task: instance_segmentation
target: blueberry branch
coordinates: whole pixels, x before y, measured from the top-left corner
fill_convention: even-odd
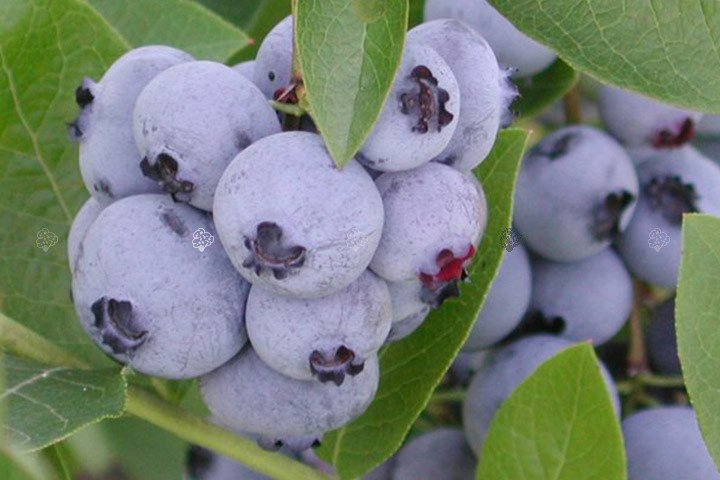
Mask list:
[[[212,450],[232,458],[261,473],[279,480],[293,480],[299,478],[311,480],[329,480],[327,476],[299,462],[286,457],[280,454],[263,450],[253,441],[236,435],[207,421],[201,417],[174,405],[145,390],[130,384],[126,391],[126,412],[164,429],[187,441]],[[19,323],[0,313],[0,350],[49,365],[59,365],[83,369],[91,369],[88,364],[75,356]]]
[[[577,82],[566,94],[564,97],[564,108],[566,123],[569,125],[582,123],[581,94],[579,85]]]

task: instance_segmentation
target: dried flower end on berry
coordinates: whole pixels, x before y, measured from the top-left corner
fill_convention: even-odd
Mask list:
[[[400,94],[400,109],[403,114],[410,115],[417,115],[418,121],[412,128],[412,132],[424,133],[428,132],[432,123],[438,132],[451,123],[455,116],[446,109],[446,103],[451,99],[448,91],[438,86],[438,80],[433,75],[429,68],[423,65],[419,65],[413,68],[409,77],[411,85],[408,90]]]
[[[258,276],[264,271],[270,271],[276,279],[283,279],[295,270],[303,266],[306,254],[306,248],[298,245],[287,246],[283,240],[283,231],[280,226],[272,222],[261,222],[257,226],[255,239],[245,237],[245,247],[253,253],[242,265],[246,268],[254,268]]]
[[[339,386],[343,383],[346,374],[354,376],[363,371],[364,367],[364,360],[357,359],[354,351],[342,345],[332,353],[322,352],[318,350],[314,350],[309,357],[310,368],[312,373],[317,376],[320,381],[324,383],[330,381]]]
[[[682,221],[683,214],[688,213],[694,213],[698,212],[697,202],[699,198],[693,184],[689,184],[683,183],[682,179],[678,176],[667,176],[660,178],[653,178],[645,187],[645,192],[648,198],[648,202],[651,208],[656,210],[660,210],[662,214],[669,222],[679,225]]]

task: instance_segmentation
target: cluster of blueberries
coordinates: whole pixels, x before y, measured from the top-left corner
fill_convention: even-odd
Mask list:
[[[75,217],[68,240],[74,304],[82,326],[105,353],[141,373],[171,379],[199,378],[202,395],[216,422],[291,456],[317,445],[325,432],[341,427],[363,413],[375,395],[379,381],[378,349],[411,334],[447,297],[455,296],[482,238],[489,212],[484,193],[472,170],[488,156],[500,128],[510,121],[509,106],[517,93],[510,80],[521,82],[555,62],[554,53],[521,33],[484,0],[426,0],[425,22],[409,31],[401,65],[378,123],[354,160],[339,170],[309,117],[289,128],[269,101],[292,101],[298,82],[292,73],[293,18],[282,20],[261,43],[256,59],[230,68],[163,45],[138,48],[120,57],[97,83],[86,78],[75,94],[82,113],[71,125],[71,135],[78,141],[81,173],[92,196]],[[601,87],[597,102],[608,133],[591,126],[561,127],[534,146],[524,160],[516,192],[512,232],[503,264],[454,370],[472,373],[463,410],[464,429],[443,428],[412,439],[397,455],[369,475],[369,479],[472,478],[484,438],[499,406],[542,362],[577,341],[607,342],[621,330],[633,308],[633,275],[647,283],[671,289],[677,284],[682,214],[696,211],[720,216],[720,167],[689,145],[702,116],[611,87]],[[624,421],[631,480],[666,478],[719,479],[690,408],[675,406],[639,412]],[[658,308],[648,334],[652,366],[662,373],[680,374],[674,335],[672,298]],[[208,479],[265,479],[231,460],[196,448],[190,454],[192,477]],[[602,371],[619,416],[620,402],[609,372]]]

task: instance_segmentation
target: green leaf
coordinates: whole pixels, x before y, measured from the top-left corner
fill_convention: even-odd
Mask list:
[[[424,8],[425,0],[409,0],[409,13],[408,28],[411,28],[423,22],[424,12]]]
[[[720,467],[720,419],[717,414],[720,409],[720,346],[717,327],[720,316],[720,244],[720,219],[705,215],[686,215],[683,222],[683,253],[676,299],[676,324],[679,354],[686,385],[708,449],[716,463]]]
[[[129,47],[90,6],[77,0],[1,0],[0,6],[0,140],[0,222],[5,228],[0,229],[0,310],[22,321],[25,325],[86,358],[111,365],[91,342],[78,323],[69,297],[70,277],[66,255],[66,237],[73,215],[88,196],[79,175],[77,147],[68,141],[66,123],[79,113],[74,101],[74,90],[85,75],[97,78]],[[37,233],[45,227],[58,237],[58,243],[45,251],[36,246]]]
[[[267,34],[274,26],[291,13],[291,2],[287,0],[247,0],[231,2],[224,0],[199,0],[205,5],[215,11],[223,17],[243,30],[251,37],[249,45],[238,52],[229,60],[230,65],[244,61],[254,59],[260,44]]]
[[[623,1],[592,0],[493,0],[493,4],[522,31],[554,49],[571,66],[578,70],[587,72],[605,82],[644,93],[671,103],[698,110],[720,112],[720,3],[705,0]]]
[[[336,163],[341,167],[351,160],[371,131],[382,110],[401,60],[409,10],[407,0],[303,0],[297,6],[296,37],[298,56],[304,79],[306,101],[311,115]]]
[[[105,422],[99,426],[105,434],[105,439],[117,462],[121,463],[131,476],[138,479],[146,478],[156,480],[175,480],[183,478],[183,472],[185,464],[185,458],[188,448],[188,443],[169,433],[141,420],[133,418],[124,418]]]
[[[494,418],[483,447],[477,478],[499,480],[546,480],[608,479],[622,480],[627,478],[625,453],[620,425],[591,344],[586,343],[570,347],[544,363],[505,401]]]
[[[196,3],[188,0],[170,0],[156,1],[134,0],[88,0],[110,24],[114,26],[133,47],[152,44],[169,45],[186,51],[199,59],[208,59],[218,61],[225,61],[234,53],[248,45],[249,41],[247,35],[215,13]]]
[[[521,130],[512,129],[501,132],[490,155],[478,168],[476,174],[482,182],[490,210],[488,225],[474,262],[469,271],[470,282],[460,285],[461,293],[460,298],[447,300],[441,308],[433,312],[414,334],[384,350],[381,356],[381,377],[379,390],[374,401],[364,415],[349,425],[326,436],[321,449],[321,456],[335,465],[343,479],[362,475],[392,455],[399,447],[410,428],[425,406],[464,342],[481,308],[490,285],[496,274],[504,252],[502,240],[504,231],[510,227],[514,186],[528,134]]]
[[[5,374],[5,387],[0,395],[0,403],[7,412],[3,425],[5,432],[19,448],[25,451],[37,450],[67,437],[83,426],[110,417],[118,417],[124,412],[126,381],[117,369],[95,370],[84,370],[61,367],[51,367],[32,361],[6,355],[4,360]]]
[[[519,96],[512,106],[512,110],[520,117],[530,117],[534,116],[559,99],[579,81],[579,74],[559,58],[548,68],[532,77],[516,79],[512,80],[519,88]]]

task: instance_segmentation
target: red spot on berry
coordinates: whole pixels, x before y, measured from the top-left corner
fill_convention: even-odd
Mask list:
[[[655,148],[674,148],[682,146],[693,139],[696,133],[694,121],[690,118],[686,118],[680,125],[679,131],[675,132],[668,129],[664,129],[658,132],[652,139],[652,143]]]
[[[422,272],[419,274],[419,278],[425,288],[432,291],[435,291],[450,283],[460,280],[465,276],[465,269],[473,258],[476,251],[475,246],[471,245],[465,255],[461,257],[455,257],[452,251],[448,249],[442,250],[438,255],[436,261],[440,269],[437,274],[429,274]]]

